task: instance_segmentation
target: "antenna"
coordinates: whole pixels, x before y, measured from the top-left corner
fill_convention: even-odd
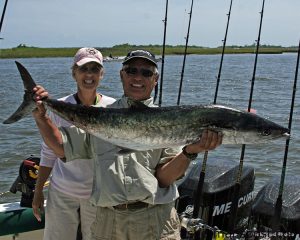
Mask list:
[[[4,19],[5,14],[8,1],[9,0],[5,0],[5,2],[2,14],[0,24],[0,34],[1,32],[1,31]],[[4,39],[2,38],[0,38],[0,39]]]

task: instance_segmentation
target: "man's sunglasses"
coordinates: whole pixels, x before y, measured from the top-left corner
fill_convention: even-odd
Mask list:
[[[89,72],[94,74],[98,74],[100,72],[101,68],[102,67],[96,66],[89,67],[87,66],[82,66],[78,68],[80,72],[84,73],[88,73]]]
[[[137,75],[139,73],[144,77],[149,78],[147,77],[152,77],[154,74],[155,73],[151,70],[142,68],[140,69],[139,69],[135,67],[128,67],[123,69],[126,73],[126,74],[130,75],[134,76],[132,75]]]

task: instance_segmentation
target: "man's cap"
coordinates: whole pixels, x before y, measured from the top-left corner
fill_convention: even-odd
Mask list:
[[[134,51],[130,51],[125,58],[122,64],[124,64],[132,59],[137,58],[142,58],[147,60],[151,62],[157,67],[157,61],[155,57],[155,55],[148,51],[144,50],[132,50]]]
[[[101,52],[94,48],[82,48],[78,50],[74,57],[74,64],[78,65],[76,66],[81,66],[89,62],[95,62],[99,64],[103,67],[103,57],[101,53]]]

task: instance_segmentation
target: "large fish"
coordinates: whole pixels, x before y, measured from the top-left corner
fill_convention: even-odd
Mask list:
[[[137,102],[127,109],[122,109],[90,107],[66,103],[48,98],[43,100],[45,105],[54,112],[63,118],[71,122],[76,126],[95,136],[112,143],[122,148],[137,150],[142,150],[155,149],[165,147],[182,146],[186,144],[192,143],[200,139],[201,133],[204,129],[208,129],[223,132],[223,144],[258,144],[282,137],[288,137],[289,130],[273,122],[252,113],[218,105],[213,105],[201,106],[197,105],[175,106],[154,108],[150,108],[142,104]],[[23,80],[25,89],[24,99],[22,104],[13,115],[3,122],[6,124],[16,122],[29,113],[36,107],[33,98],[34,94],[32,90],[36,85],[28,72],[20,63],[16,62],[19,71]]]

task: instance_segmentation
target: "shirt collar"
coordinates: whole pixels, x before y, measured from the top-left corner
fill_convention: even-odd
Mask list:
[[[130,107],[131,103],[135,101],[123,95],[121,100],[123,105],[127,107]],[[141,101],[140,102],[147,106],[152,107],[156,105],[153,103],[153,99],[151,96],[150,98],[145,100]]]

